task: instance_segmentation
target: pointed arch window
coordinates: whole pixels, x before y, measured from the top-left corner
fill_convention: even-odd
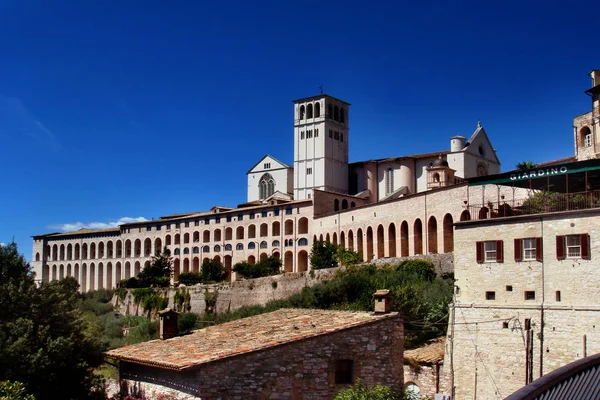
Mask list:
[[[269,173],[265,173],[261,178],[259,182],[259,200],[263,200],[274,194],[275,182],[273,178]]]

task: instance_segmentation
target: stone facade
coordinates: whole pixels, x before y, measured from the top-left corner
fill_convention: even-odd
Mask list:
[[[597,289],[600,285],[600,276],[597,272],[597,258],[600,253],[600,209],[595,209],[490,220],[457,223],[455,233],[455,267],[456,289],[449,330],[448,352],[444,365],[453,364],[455,395],[457,399],[490,399],[503,398],[533,380],[561,366],[593,353],[600,352],[600,297]],[[495,242],[499,240],[503,243],[503,262],[489,261],[477,262],[477,242]],[[522,244],[525,238],[537,238],[542,250],[534,257],[524,257]],[[585,254],[585,245],[589,246],[589,255]]]
[[[594,70],[589,73],[592,80],[592,88],[585,92],[592,97],[592,109],[588,112],[575,117],[573,123],[573,133],[575,153],[576,157],[579,161],[593,158],[597,158],[600,153],[600,139],[598,136],[600,132],[600,70]]]
[[[153,346],[166,346],[165,350],[179,348],[176,340],[148,342],[135,356],[135,350],[117,349],[108,353],[109,357],[120,359],[120,374],[122,394],[143,394],[155,396],[162,394],[176,395],[178,399],[246,399],[253,398],[276,399],[332,399],[339,390],[348,386],[348,382],[354,382],[359,378],[367,385],[383,384],[398,391],[403,388],[403,334],[402,321],[397,314],[370,316],[366,313],[345,313],[354,319],[359,318],[360,322],[344,323],[344,312],[336,311],[285,310],[287,316],[276,328],[260,320],[255,333],[253,319],[269,318],[269,314],[244,319],[231,326],[237,334],[262,337],[275,330],[283,332],[290,328],[289,341],[280,337],[278,343],[271,343],[266,347],[245,340],[234,349],[223,348],[214,360],[199,363],[181,370],[175,370],[176,365],[162,361],[162,367],[152,354]],[[297,326],[303,320],[310,321],[317,330],[322,323],[314,313],[320,313],[338,327],[315,334],[304,331],[304,326]],[[227,336],[230,323],[206,329],[218,330]],[[290,314],[296,312],[303,314],[299,319],[292,319],[289,323]],[[200,338],[206,337],[203,330],[192,333]],[[180,336],[179,341],[195,339]],[[208,334],[209,343],[212,336]],[[198,355],[200,361],[203,355]]]

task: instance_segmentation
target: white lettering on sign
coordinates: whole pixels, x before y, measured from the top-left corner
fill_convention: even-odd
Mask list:
[[[568,172],[568,168],[565,166],[561,166],[560,168],[556,167],[552,168],[543,169],[528,171],[516,174],[510,174],[510,180],[513,181],[542,177],[547,176],[566,174]]]

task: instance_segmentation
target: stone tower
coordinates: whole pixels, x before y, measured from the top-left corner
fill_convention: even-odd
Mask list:
[[[576,116],[573,123],[574,133],[575,154],[578,161],[595,158],[600,154],[600,141],[598,136],[600,128],[600,70],[592,70],[589,75],[592,81],[592,87],[585,92],[591,97],[592,103],[592,111]]]
[[[349,115],[348,111],[350,104],[325,94],[319,95],[294,101],[294,199],[298,200],[311,198],[313,189],[344,193],[348,193],[348,173]]]

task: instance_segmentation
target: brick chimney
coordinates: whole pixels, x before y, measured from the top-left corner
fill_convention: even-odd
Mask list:
[[[392,308],[392,300],[391,295],[389,290],[377,290],[373,295],[375,302],[375,306],[374,310],[376,314],[380,314],[387,313],[391,312]]]
[[[159,312],[159,327],[160,339],[165,340],[177,336],[178,331],[177,322],[179,313],[175,311],[170,308],[166,308],[166,309]]]

